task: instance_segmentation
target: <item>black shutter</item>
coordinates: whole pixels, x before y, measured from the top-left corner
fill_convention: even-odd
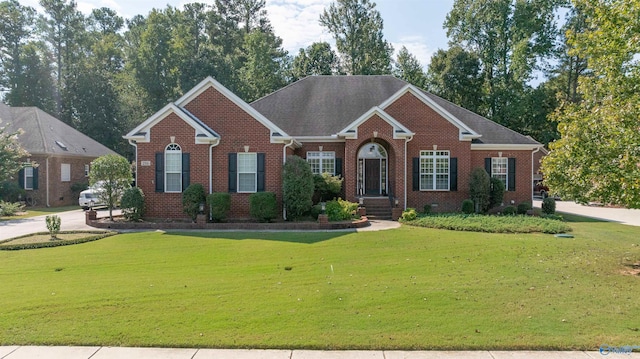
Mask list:
[[[20,187],[20,188],[24,189],[25,188],[25,184],[24,169],[20,169],[18,173],[18,183]]]
[[[164,153],[158,151],[155,155],[155,192],[164,192]]]
[[[485,158],[485,170],[489,175],[490,177],[492,174],[492,170],[491,166],[492,162],[491,158]]]
[[[228,156],[228,190],[231,194],[237,192],[237,153],[229,153]]]
[[[420,189],[420,158],[415,156],[412,160],[412,165],[413,165],[412,169],[413,185],[413,191],[419,191]]]
[[[516,189],[516,158],[509,158],[508,161],[508,191],[515,191]]]
[[[458,163],[457,158],[450,158],[450,174],[449,172],[450,178],[450,191],[457,191],[458,189]]]
[[[335,158],[335,175],[337,176],[341,176],[341,178],[343,173],[342,170],[342,158]]]
[[[39,178],[38,173],[38,169],[39,168],[35,167],[33,169],[33,182],[32,186],[34,190],[37,190],[38,188],[38,180]]]
[[[257,156],[257,192],[264,192],[265,190],[265,153],[258,153]]]
[[[182,156],[182,190],[184,191],[190,184],[190,154],[188,153],[183,153]]]

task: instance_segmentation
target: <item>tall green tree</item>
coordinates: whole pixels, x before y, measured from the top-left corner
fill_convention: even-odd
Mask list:
[[[336,72],[338,63],[338,58],[334,51],[331,48],[330,44],[323,42],[317,42],[312,44],[305,49],[301,48],[298,54],[293,60],[292,67],[293,76],[296,80],[307,76],[318,75],[331,75]]]
[[[284,62],[287,61],[287,53],[281,47],[282,40],[271,33],[265,33],[259,30],[255,30],[245,36],[245,43],[243,47],[246,58],[246,62],[240,70],[240,75],[244,85],[242,93],[244,99],[249,102],[259,98],[282,87],[286,82],[285,74],[283,71]]]
[[[640,32],[640,0],[613,0],[609,1],[575,0],[576,5],[585,13],[588,26],[583,32],[568,32],[571,54],[586,59],[590,76],[583,75],[579,79],[578,91],[581,95],[580,102],[574,102],[569,98],[564,99],[554,116],[561,135],[560,139],[550,144],[551,153],[543,159],[542,168],[549,188],[564,197],[582,202],[593,201],[622,205],[640,209],[640,93],[637,89],[640,82],[640,65],[637,55],[640,51],[638,36]]]
[[[21,61],[23,58],[23,49],[32,34],[35,23],[35,9],[21,5],[15,0],[0,1],[0,88],[5,91],[11,91],[20,92],[21,80],[23,67]]]
[[[482,114],[486,113],[482,100],[484,94],[483,89],[483,80],[481,72],[480,61],[476,54],[465,50],[459,46],[453,46],[446,50],[438,50],[432,57],[428,68],[426,86],[429,91],[471,111]]]
[[[555,10],[561,1],[557,0],[456,0],[444,23],[451,44],[459,44],[464,49],[478,55],[481,67],[485,97],[486,115],[492,120],[518,130],[518,124],[524,122],[526,113],[524,105],[529,82],[534,71],[541,68],[540,60],[551,55],[556,35]]]
[[[408,50],[404,45],[398,53],[393,73],[395,76],[421,88],[426,88],[426,81],[427,83],[426,75],[418,59],[412,54]]]
[[[381,15],[375,8],[375,4],[367,0],[335,0],[320,16],[320,24],[326,28],[334,37],[337,49],[341,56],[342,64],[346,73],[353,75],[369,75],[390,74],[392,69],[392,58],[393,48],[383,37],[383,21]]]

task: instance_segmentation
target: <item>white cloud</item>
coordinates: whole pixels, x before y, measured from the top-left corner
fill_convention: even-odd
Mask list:
[[[332,0],[275,0],[267,2],[266,9],[270,20],[274,28],[275,33],[283,39],[283,48],[289,51],[291,55],[297,54],[299,48],[307,47],[314,42],[324,41],[333,43],[332,37],[319,23],[319,19],[320,15]]]
[[[429,48],[427,39],[422,36],[418,35],[414,35],[410,36],[406,36],[402,37],[396,42],[392,42],[394,49],[394,59],[396,58],[399,51],[403,46],[406,47],[409,52],[416,57],[421,64],[425,70],[429,64],[432,56],[436,50]]]

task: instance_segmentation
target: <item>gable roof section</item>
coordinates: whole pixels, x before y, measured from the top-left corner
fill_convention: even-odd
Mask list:
[[[289,135],[283,130],[262,114],[210,76],[209,76],[197,85],[175,102],[176,105],[183,108],[191,101],[207,90],[212,87],[247,113],[260,123],[270,130],[272,140],[274,136],[280,138],[289,138]]]
[[[381,108],[385,109],[402,97],[407,94],[411,94],[438,113],[441,116],[459,129],[459,136],[460,140],[471,140],[482,136],[479,134],[457,118],[444,108],[439,105],[429,97],[424,95],[426,94],[410,84],[408,84],[383,102],[380,106]]]
[[[337,135],[347,138],[357,138],[358,136],[357,130],[360,125],[372,117],[376,115],[393,127],[393,139],[412,137],[415,134],[408,129],[379,107],[374,106],[344,129],[340,131]]]
[[[2,122],[0,126],[6,126],[8,131],[13,132],[22,129],[23,133],[18,136],[18,140],[23,148],[33,155],[54,155],[96,157],[108,154],[115,154],[115,152],[65,123],[36,107],[10,107],[0,102],[0,118]]]
[[[171,114],[175,114],[186,123],[192,127],[195,131],[194,137],[195,143],[202,144],[213,143],[217,143],[221,136],[207,126],[200,120],[185,109],[179,107],[172,103],[164,107],[135,128],[126,135],[122,137],[129,140],[134,140],[138,142],[150,142],[150,133],[153,126],[161,121]]]
[[[338,129],[341,134],[377,106],[382,111],[396,99],[409,92],[418,98],[460,129],[460,139],[472,140],[472,149],[488,149],[492,147],[509,148],[536,148],[542,145],[538,142],[439,97],[417,88],[404,81],[388,75],[342,75],[338,76],[309,76],[272,93],[251,103],[252,107],[268,118],[275,124],[297,138],[337,139]],[[423,129],[416,128],[410,130],[419,132]]]

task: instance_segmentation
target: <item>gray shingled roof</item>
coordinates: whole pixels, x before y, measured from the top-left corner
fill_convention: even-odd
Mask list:
[[[6,126],[8,131],[12,132],[22,128],[24,132],[17,138],[21,145],[32,155],[41,154],[49,155],[53,154],[75,156],[97,157],[108,154],[114,154],[115,152],[54,117],[36,107],[10,107],[0,102],[0,126]]]
[[[309,76],[249,104],[291,136],[329,136],[335,134],[346,127],[374,106],[378,106],[409,83],[391,76]],[[427,96],[459,120],[482,136],[473,143],[494,144],[538,144],[538,142],[430,93],[421,91]],[[421,129],[409,128],[414,132]]]

